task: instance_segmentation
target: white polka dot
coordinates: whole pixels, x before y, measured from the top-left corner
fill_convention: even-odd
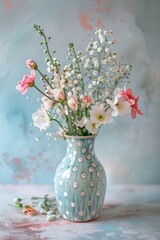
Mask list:
[[[62,215],[64,216],[62,217],[66,219],[67,218],[66,215]]]
[[[83,157],[79,157],[78,160],[80,163],[84,161]]]
[[[85,197],[86,193],[84,192],[82,192],[80,193],[81,197]]]
[[[105,184],[105,180],[106,179],[102,178],[102,183]]]
[[[71,202],[71,207],[75,208],[74,207],[77,205],[73,202]]]
[[[91,174],[94,170],[93,167],[89,167],[88,170]]]
[[[77,144],[78,146],[82,146],[82,142],[80,141],[78,141]]]
[[[88,143],[91,143],[91,139],[88,139]]]
[[[96,194],[96,196],[100,196],[100,191],[97,191]]]
[[[91,214],[93,216],[97,213],[94,211],[92,211]]]
[[[87,176],[87,174],[86,173],[82,173],[81,176],[84,180]]]
[[[55,188],[55,192],[57,195],[57,190]]]
[[[69,147],[72,148],[73,147],[72,143],[69,143]]]
[[[92,205],[92,201],[90,199],[88,202],[88,206],[91,206]]]
[[[60,172],[58,172],[57,176],[59,177],[60,176]]]
[[[70,160],[71,159],[73,155],[72,154],[71,152],[69,155]]]
[[[75,166],[71,169],[75,172],[78,171],[78,167],[76,166]]]
[[[78,182],[73,182],[73,187],[76,188],[78,187]]]
[[[86,148],[82,148],[82,153],[86,153],[87,149],[86,151]]]
[[[63,182],[62,180],[59,180],[59,185],[62,186]]]
[[[62,206],[62,201],[59,201],[59,205]]]
[[[83,210],[82,212],[81,210],[79,213],[79,216],[83,216],[84,214]]]
[[[92,167],[96,167],[96,165],[93,161],[92,163]]]
[[[74,142],[74,138],[72,138],[71,140],[72,144]]]
[[[91,155],[89,153],[87,156],[88,161],[89,160],[91,159]]]
[[[92,154],[94,157],[95,153],[94,150],[92,150]]]
[[[77,221],[77,218],[74,218],[75,221]]]
[[[69,211],[66,211],[66,215],[69,215]]]
[[[90,186],[93,187],[94,185],[94,181],[90,181]]]
[[[91,143],[89,147],[91,150],[93,146]]]
[[[66,192],[64,192],[64,197],[67,197],[68,195],[68,193]]]
[[[100,175],[98,171],[97,174],[98,179]]]
[[[73,155],[76,156],[77,155],[77,151],[75,151],[77,150],[73,151]]]

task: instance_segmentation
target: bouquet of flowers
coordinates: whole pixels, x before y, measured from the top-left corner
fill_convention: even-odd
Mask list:
[[[131,88],[126,88],[130,81],[129,82],[129,77],[131,69],[130,65],[121,63],[116,52],[112,50],[112,46],[114,43],[112,31],[104,31],[99,28],[95,28],[95,38],[90,41],[83,56],[81,51],[76,51],[73,43],[69,43],[68,54],[67,58],[68,64],[62,68],[60,62],[55,56],[56,51],[51,52],[49,48],[49,41],[51,37],[47,38],[43,30],[40,26],[34,25],[35,29],[43,39],[41,44],[45,46],[44,52],[47,56],[45,59],[47,66],[48,76],[42,73],[37,64],[34,60],[30,59],[26,60],[26,65],[31,71],[30,75],[24,75],[23,80],[19,81],[16,88],[21,94],[25,94],[32,86],[42,94],[41,103],[40,107],[32,116],[34,126],[38,127],[41,131],[46,130],[52,126],[52,123],[57,122],[61,128],[60,135],[83,136],[94,135],[98,133],[103,124],[111,124],[116,116],[123,116],[130,113],[132,118],[135,119],[137,114],[143,114],[138,107],[138,102],[139,96],[134,96]],[[36,83],[36,72],[40,75],[41,87],[39,88]]]

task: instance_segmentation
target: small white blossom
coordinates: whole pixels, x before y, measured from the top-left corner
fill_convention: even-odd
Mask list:
[[[93,76],[97,76],[98,75],[98,71],[94,70],[96,71],[93,71]]]
[[[131,70],[131,66],[130,65],[126,65],[126,70],[129,71]]]
[[[92,50],[88,53],[91,55],[94,55],[94,50]]]
[[[79,73],[77,76],[78,79],[81,79],[82,77],[81,73],[80,75]]]
[[[110,51],[109,48],[105,48],[105,52],[108,53]]]
[[[46,130],[50,127],[51,123],[50,117],[49,117],[47,112],[43,107],[42,109],[38,109],[35,113],[32,114],[33,125],[40,129],[40,131],[42,130]]]
[[[77,85],[78,84],[78,80],[74,80],[74,84]]]
[[[102,51],[102,48],[100,47],[98,47],[97,50],[98,53]]]

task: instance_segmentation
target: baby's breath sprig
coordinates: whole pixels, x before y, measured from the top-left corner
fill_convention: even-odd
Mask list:
[[[44,41],[40,43],[42,44],[40,45],[45,44],[46,48],[44,51],[44,52],[48,54],[49,58],[48,64],[49,62],[50,68],[51,70],[55,70],[60,68],[60,63],[55,57],[54,60],[50,52],[49,45],[48,46],[49,41],[51,38],[52,37],[48,37],[48,40],[42,28],[38,25],[34,24],[34,27],[37,32],[38,30],[39,35],[43,37],[44,39]],[[56,51],[54,49],[53,53],[54,55]]]

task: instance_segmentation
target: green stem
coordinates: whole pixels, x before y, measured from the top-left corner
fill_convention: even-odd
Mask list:
[[[73,49],[72,47],[74,55],[76,59],[77,64],[79,72],[81,75],[81,71],[78,59],[75,51],[74,47],[73,45]],[[84,94],[84,86],[83,77],[82,79],[82,88]]]
[[[54,100],[48,96],[43,92],[35,85],[33,86],[42,94],[51,100]]]
[[[67,134],[67,133],[60,122],[56,119],[52,118],[51,119],[52,121],[56,121],[60,126],[66,134]]]
[[[38,68],[36,69],[43,78],[48,84],[53,90],[53,87],[52,86],[47,79]]]

